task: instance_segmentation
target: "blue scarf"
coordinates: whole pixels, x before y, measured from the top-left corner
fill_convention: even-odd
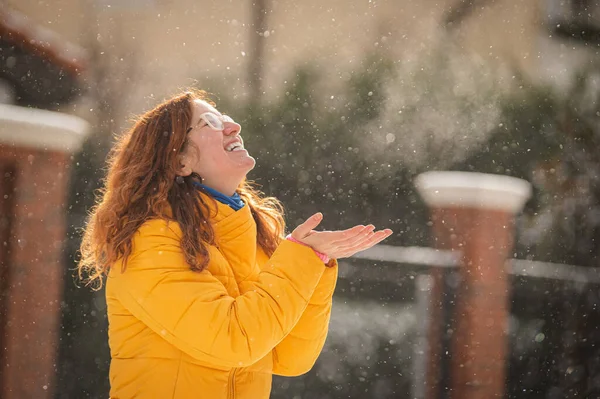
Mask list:
[[[228,196],[212,188],[207,186],[200,183],[194,182],[194,185],[199,188],[202,188],[216,200],[230,207],[236,211],[242,208],[245,204],[237,192],[235,192],[232,196]]]

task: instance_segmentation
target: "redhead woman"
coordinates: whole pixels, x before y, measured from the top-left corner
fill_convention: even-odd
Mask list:
[[[186,92],[164,102],[140,117],[131,129],[119,139],[111,154],[104,190],[88,221],[81,249],[80,273],[92,283],[102,284],[105,278],[109,325],[111,399],[154,398],[264,399],[269,397],[273,375],[296,376],[307,372],[315,363],[326,338],[337,274],[337,260],[371,247],[391,234],[390,230],[374,231],[373,225],[357,226],[341,231],[315,231],[323,216],[319,213],[313,215],[285,238],[282,209],[276,199],[265,197],[246,181],[246,174],[254,168],[255,161],[244,148],[240,125],[218,111],[202,92]]]

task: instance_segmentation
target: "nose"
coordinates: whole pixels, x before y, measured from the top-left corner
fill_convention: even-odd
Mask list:
[[[227,136],[234,135],[239,135],[241,131],[241,125],[235,122],[224,122],[223,134]]]

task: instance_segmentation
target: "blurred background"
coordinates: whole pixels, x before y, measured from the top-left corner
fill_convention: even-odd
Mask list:
[[[241,123],[246,146],[258,163],[250,178],[284,203],[289,227],[318,210],[325,214],[324,228],[338,228],[360,223],[392,228],[395,233],[379,250],[342,263],[330,331],[324,351],[311,373],[298,378],[274,378],[272,398],[439,398],[443,397],[600,398],[600,262],[600,0],[347,0],[276,0],[234,1],[177,0],[0,0],[0,242],[0,336],[4,397],[39,397],[36,388],[55,398],[108,398],[109,356],[105,296],[80,285],[74,277],[81,230],[104,173],[105,158],[115,136],[128,129],[133,117],[187,86],[207,89],[219,109]],[[511,245],[505,245],[508,269],[504,287],[506,312],[488,328],[502,330],[500,388],[477,395],[452,396],[458,347],[455,338],[461,315],[452,310],[455,303],[468,302],[461,286],[461,262],[429,247],[440,247],[434,228],[439,221],[415,183],[415,178],[427,171],[478,172],[515,177],[531,183],[532,194],[522,210],[517,208]],[[38,359],[48,371],[38,372],[30,361],[16,368],[14,359]],[[437,338],[429,334],[433,322],[442,327]],[[436,294],[431,284],[446,287]]]

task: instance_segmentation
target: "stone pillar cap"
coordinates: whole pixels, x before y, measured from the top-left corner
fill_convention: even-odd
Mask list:
[[[429,207],[455,207],[492,209],[515,213],[520,212],[526,201],[530,198],[532,191],[531,184],[524,180],[508,176],[470,172],[438,171],[433,171],[418,175],[415,180],[415,186]]]
[[[80,149],[86,136],[89,132],[89,124],[81,118],[63,113],[4,104],[0,104],[0,144],[33,149],[74,153]]]

